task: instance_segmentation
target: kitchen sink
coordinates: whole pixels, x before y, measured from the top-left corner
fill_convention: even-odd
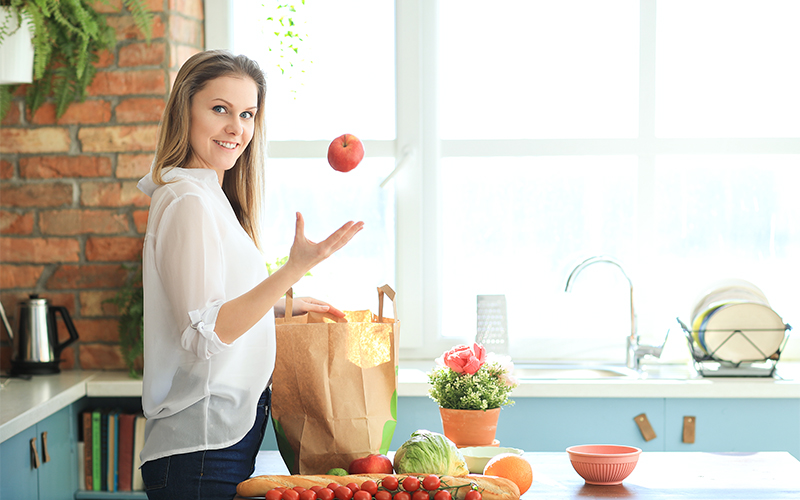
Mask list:
[[[542,379],[597,379],[620,378],[638,378],[639,376],[635,371],[624,366],[606,365],[560,364],[555,364],[543,363],[541,364],[515,364],[514,369],[514,376],[521,380]]]
[[[609,380],[664,379],[683,380],[694,376],[687,365],[645,365],[640,373],[623,365],[603,364],[561,363],[515,363],[514,374],[519,380],[547,380],[556,379],[579,380],[591,380],[596,379]]]

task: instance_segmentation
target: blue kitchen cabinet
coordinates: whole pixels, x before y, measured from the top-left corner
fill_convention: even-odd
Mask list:
[[[603,443],[625,444],[651,451],[663,451],[663,440],[656,439],[646,443],[633,418],[644,412],[659,437],[664,431],[664,400],[659,398],[516,398],[513,406],[504,407],[501,411],[496,438],[502,446],[519,448],[529,451],[564,451],[569,445]],[[394,450],[407,440],[413,431],[420,429],[443,432],[437,404],[426,397],[401,397],[398,402],[398,422],[391,446]]]
[[[77,489],[77,475],[76,438],[74,421],[70,407],[66,407],[0,444],[0,498],[17,499],[70,500],[74,498],[74,493]],[[30,441],[35,438],[40,461],[39,467],[34,469]],[[49,461],[45,462],[43,435],[47,432],[47,451],[49,455]]]
[[[665,417],[665,451],[734,452],[788,451],[800,460],[800,401],[795,399],[692,399],[667,399]],[[683,430],[684,420],[687,416],[695,418],[695,443],[683,443]]]
[[[662,449],[658,439],[645,441],[634,419],[638,415],[644,413],[658,436],[663,427],[664,399],[597,398],[518,398],[515,405],[503,410],[498,428],[497,438],[502,446],[509,446],[531,451],[562,452],[569,446],[584,444],[619,444],[639,447],[646,451],[658,451]]]
[[[529,451],[561,452],[571,445],[606,443],[635,446],[647,451],[788,451],[800,460],[800,399],[651,398],[516,398],[513,406],[504,407],[500,415],[496,437],[502,446],[516,447]],[[437,404],[427,397],[399,397],[398,402],[398,421],[390,449],[395,450],[409,438],[411,433],[419,429],[443,432]],[[682,444],[683,416],[697,417],[695,444]],[[655,439],[645,441],[633,418],[642,413],[646,415],[656,435]],[[260,449],[276,450],[277,446],[271,424]]]

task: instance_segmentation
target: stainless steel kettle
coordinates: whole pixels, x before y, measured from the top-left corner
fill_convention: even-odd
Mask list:
[[[50,306],[47,300],[35,294],[31,294],[27,300],[20,301],[17,306],[16,323],[16,329],[12,331],[4,310],[0,303],[0,312],[6,328],[13,342],[13,348],[11,362],[11,374],[30,374],[34,375],[59,373],[60,353],[63,349],[79,338],[66,306]],[[70,336],[66,341],[59,343],[56,316],[57,312],[61,314]]]

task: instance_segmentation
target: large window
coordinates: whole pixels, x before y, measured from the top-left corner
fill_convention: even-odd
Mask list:
[[[800,318],[800,210],[796,200],[800,185],[800,3],[790,0],[511,0],[495,4],[463,0],[339,0],[307,0],[298,15],[308,36],[298,50],[300,71],[290,78],[270,77],[270,153],[275,182],[270,191],[271,209],[276,215],[276,256],[291,243],[293,210],[301,209],[318,234],[349,218],[364,218],[370,226],[344,254],[320,267],[305,291],[350,307],[373,307],[374,286],[385,281],[397,287],[403,331],[400,354],[407,359],[432,359],[454,343],[476,336],[476,295],[505,294],[508,306],[508,346],[517,359],[585,358],[624,362],[624,338],[629,332],[628,283],[618,269],[600,264],[585,269],[569,294],[563,291],[571,268],[592,254],[616,257],[633,282],[642,341],[657,344],[671,328],[666,359],[688,359],[686,344],[674,318],[686,319],[695,300],[713,281],[734,276],[759,285],[786,323]],[[355,133],[367,142],[367,160],[350,174],[337,175],[324,164],[326,142],[343,132]],[[235,29],[235,48],[259,58],[271,35],[255,29]],[[783,356],[800,357],[800,342],[793,340]]]

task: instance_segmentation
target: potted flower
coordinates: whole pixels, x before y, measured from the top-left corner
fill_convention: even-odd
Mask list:
[[[430,385],[429,396],[439,404],[444,434],[459,446],[488,446],[493,444],[501,407],[513,404],[509,397],[510,393],[518,384],[513,375],[513,364],[509,357],[487,353],[482,344],[474,343],[472,346],[459,345],[448,351],[436,360],[437,367],[428,375]]]

